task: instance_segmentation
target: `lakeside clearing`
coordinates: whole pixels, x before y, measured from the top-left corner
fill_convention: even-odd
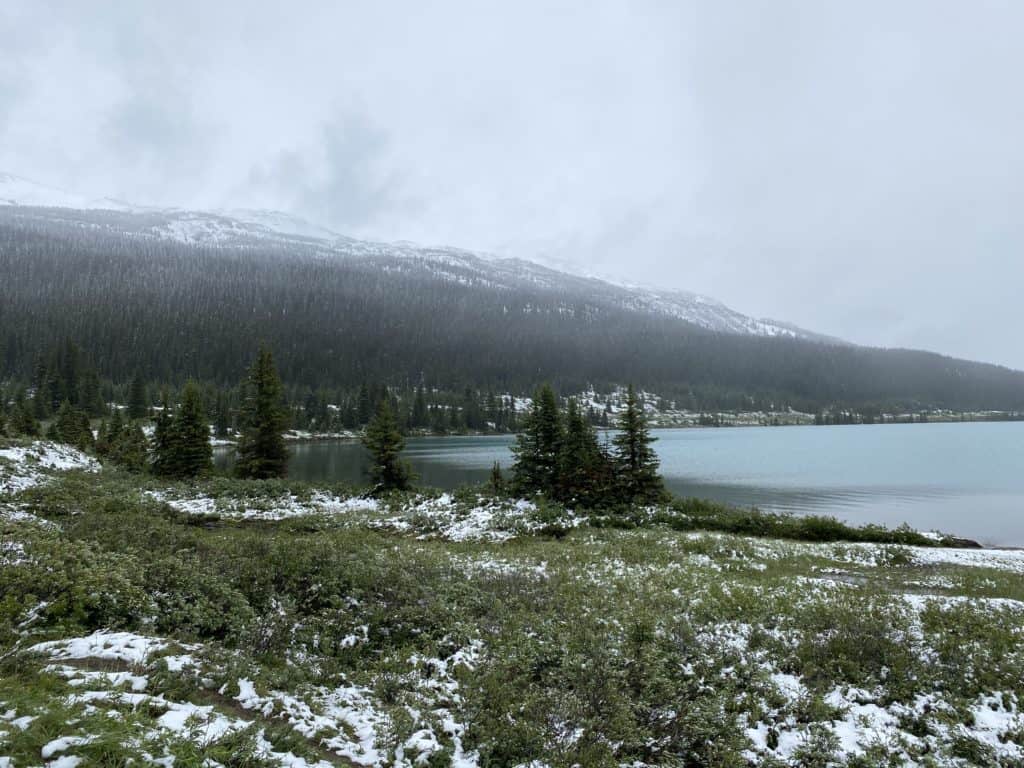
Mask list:
[[[908,532],[915,545],[846,541],[810,542],[707,530],[757,519],[702,507],[635,510],[624,520],[591,517],[538,501],[494,498],[475,490],[368,498],[347,487],[216,479],[173,484],[111,470],[73,449],[44,443],[12,443],[0,448],[0,766],[123,764],[267,766],[717,766],[1016,766],[1024,762],[1024,620],[1024,553],[1013,550],[947,548]]]

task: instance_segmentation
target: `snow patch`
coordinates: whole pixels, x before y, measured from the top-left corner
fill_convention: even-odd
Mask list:
[[[31,646],[29,651],[47,655],[55,660],[94,659],[104,659],[122,661],[135,665],[143,665],[154,654],[169,648],[171,644],[164,639],[140,635],[129,632],[112,632],[100,630],[91,635],[44,642]],[[183,646],[193,650],[198,646]]]
[[[319,491],[312,493],[308,498],[291,495],[272,497],[230,497],[216,498],[200,494],[182,497],[170,491],[145,491],[146,495],[186,514],[200,516],[217,516],[230,519],[276,521],[297,517],[316,515],[338,516],[356,513],[371,513],[379,510],[379,501],[370,498],[352,497],[345,498]]]
[[[55,472],[78,470],[97,473],[100,469],[100,463],[74,447],[51,442],[37,441],[28,446],[17,446],[0,449],[0,494],[8,493],[12,494],[47,482]]]

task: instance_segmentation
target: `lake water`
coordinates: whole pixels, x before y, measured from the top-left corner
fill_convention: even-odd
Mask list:
[[[937,529],[997,545],[1024,546],[1024,423],[947,423],[903,425],[655,430],[666,485],[675,493],[775,511],[830,514],[854,523],[876,523],[892,526],[905,522],[918,529]],[[409,438],[405,454],[423,484],[446,489],[487,479],[495,460],[507,470],[511,463],[512,436]],[[291,477],[312,481],[365,482],[366,458],[362,447],[354,442],[332,441],[292,445]],[[220,452],[218,462],[230,461]]]

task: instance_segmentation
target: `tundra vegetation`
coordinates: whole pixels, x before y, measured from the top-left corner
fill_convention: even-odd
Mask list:
[[[1024,760],[1024,725],[1019,708],[1024,689],[1024,557],[1019,552],[947,548],[942,538],[905,529],[853,528],[825,518],[794,518],[662,497],[594,509],[542,493],[523,494],[499,472],[488,486],[451,493],[310,486],[282,479],[180,478],[134,473],[65,445],[18,437],[0,444],[0,765],[448,766],[1015,766]]]
[[[417,488],[400,456],[404,440],[387,398],[380,401],[364,437],[374,470],[371,488],[315,487],[283,479],[282,393],[271,355],[263,349],[247,376],[242,470],[232,477],[214,475],[210,465],[210,427],[198,385],[187,386],[179,403],[158,408],[151,441],[118,409],[85,441],[75,406],[59,409],[47,432],[63,443],[23,435],[0,442],[0,765],[349,766],[565,767],[576,766],[1018,766],[1024,762],[1024,629],[1024,552],[954,548],[962,542],[908,528],[852,527],[831,518],[786,516],[669,497],[661,485],[644,410],[631,388],[615,439],[602,442],[573,399],[562,405],[549,386],[539,388],[524,419],[508,481],[497,465],[488,484],[445,494]],[[35,419],[24,401],[14,404],[14,419]]]

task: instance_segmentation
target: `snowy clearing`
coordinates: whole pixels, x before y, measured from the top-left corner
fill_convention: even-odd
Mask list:
[[[74,470],[97,472],[101,469],[99,462],[75,448],[65,445],[51,442],[37,441],[28,446],[17,446],[0,449],[0,494],[13,494],[46,482],[51,478],[53,473]]]

